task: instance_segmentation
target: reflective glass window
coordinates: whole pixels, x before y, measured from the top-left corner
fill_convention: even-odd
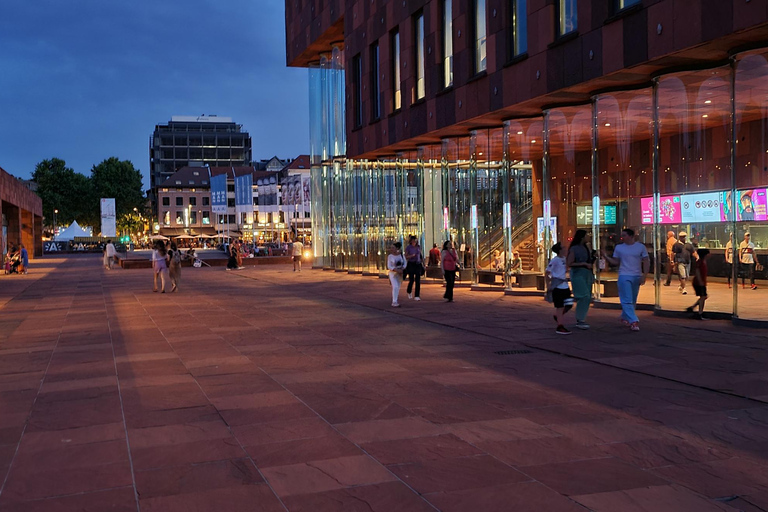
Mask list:
[[[452,22],[453,18],[452,7],[452,0],[443,0],[442,7],[442,49],[443,87],[450,87],[453,83],[453,39]]]
[[[475,69],[475,73],[479,73],[487,69],[487,56],[486,39],[487,35],[486,16],[486,0],[475,0],[474,21],[474,32],[475,40],[474,44],[475,54]]]
[[[558,35],[562,36],[575,31],[578,29],[577,18],[577,0],[559,0]]]

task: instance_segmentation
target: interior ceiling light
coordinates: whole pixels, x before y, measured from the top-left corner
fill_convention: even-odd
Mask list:
[[[707,114],[703,114],[702,116],[703,118],[707,118],[709,116]]]
[[[707,104],[711,104],[712,102],[711,100],[707,100],[703,103]]]
[[[609,123],[605,123],[606,128],[607,127],[609,127],[612,125]]]

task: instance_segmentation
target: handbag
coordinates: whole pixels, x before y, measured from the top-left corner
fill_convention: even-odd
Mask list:
[[[425,276],[426,270],[425,272],[425,268],[423,262],[421,263],[419,270],[419,276]]]

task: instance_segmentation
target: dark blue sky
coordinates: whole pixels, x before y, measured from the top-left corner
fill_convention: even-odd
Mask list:
[[[231,117],[252,134],[254,158],[291,157],[308,152],[308,80],[306,70],[285,67],[284,2],[280,0],[161,0],[154,2],[115,2],[107,0],[26,0],[4,2],[0,19],[0,167],[17,176],[28,178],[38,161],[58,156],[77,171],[88,175],[92,166],[111,156],[130,161],[142,171],[148,184],[149,138],[156,124],[168,122],[173,115],[213,114]]]

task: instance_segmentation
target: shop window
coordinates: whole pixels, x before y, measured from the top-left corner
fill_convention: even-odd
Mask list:
[[[193,210],[191,211],[190,212],[190,219],[189,221],[191,225],[197,224],[198,220],[197,219],[197,212]]]
[[[176,224],[178,225],[182,225],[184,224],[183,213],[182,211],[177,211],[176,214]]]
[[[443,0],[442,5],[442,65],[443,85],[444,89],[453,85],[453,37],[452,22],[453,18],[452,5],[452,0]]]
[[[202,224],[205,225],[210,225],[211,221],[210,220],[210,212],[208,211],[203,211],[202,214]]]
[[[563,36],[576,31],[578,29],[577,18],[577,0],[559,0],[558,5],[558,36]]]
[[[170,212],[168,211],[163,211],[162,215],[163,223],[165,226],[169,226],[171,224],[170,219]]]

